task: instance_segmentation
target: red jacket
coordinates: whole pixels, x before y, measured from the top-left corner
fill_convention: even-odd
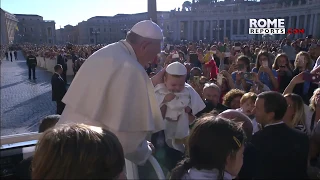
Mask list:
[[[216,79],[217,77],[218,72],[219,74],[219,70],[217,66],[215,61],[212,59],[207,63],[206,64],[207,67],[211,67],[210,74],[210,79]]]

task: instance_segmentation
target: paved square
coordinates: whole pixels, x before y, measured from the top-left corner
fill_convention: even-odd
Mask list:
[[[18,60],[11,62],[4,59],[1,65],[1,86],[0,90],[1,100],[1,136],[31,132],[38,131],[39,121],[44,117],[51,114],[55,114],[56,108],[55,102],[51,101],[51,84],[50,84],[52,73],[41,68],[36,67],[36,80],[28,80],[28,68],[25,60],[21,52],[18,52]]]

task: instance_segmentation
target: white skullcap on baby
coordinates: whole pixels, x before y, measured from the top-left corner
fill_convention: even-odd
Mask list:
[[[134,25],[130,31],[131,31],[137,34],[142,37],[152,39],[163,40],[163,34],[162,30],[157,24],[150,20],[143,20],[145,21],[141,21]]]
[[[187,70],[185,66],[181,63],[179,62],[175,62],[170,64],[169,64],[166,69],[166,72],[171,75],[185,75],[187,74]]]

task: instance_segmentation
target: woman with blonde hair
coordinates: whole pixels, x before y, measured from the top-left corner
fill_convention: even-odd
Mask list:
[[[309,116],[311,120],[310,123],[310,128],[311,132],[313,130],[315,125],[320,119],[320,88],[317,88],[314,92],[312,97],[310,98],[310,102],[309,106],[311,111],[310,110]]]
[[[312,65],[312,63],[313,65],[312,60],[309,54],[310,53],[304,52],[306,51],[303,51],[299,52],[296,56],[296,58],[294,62],[294,67],[293,76],[295,76],[302,72],[307,71],[311,71],[313,69]]]
[[[99,127],[89,126],[81,124],[76,124],[72,125],[66,125],[45,131],[40,138],[36,146],[34,157],[32,163],[32,179],[118,179],[123,170],[125,163],[124,155],[122,147],[116,136],[112,133]]]
[[[310,99],[310,106],[309,104],[310,110],[310,116],[309,116],[311,120],[310,125],[311,123],[310,128],[312,132],[310,139],[310,151],[309,155],[310,161],[310,165],[318,168],[319,171],[320,165],[320,139],[320,88],[318,88],[314,91],[313,95]],[[318,172],[317,176],[319,174]]]
[[[288,105],[286,113],[283,119],[283,120],[289,127],[297,129],[307,134],[306,117],[303,100],[299,95],[292,93],[288,94],[283,95],[286,99]]]

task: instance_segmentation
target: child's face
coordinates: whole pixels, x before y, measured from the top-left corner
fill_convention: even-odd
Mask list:
[[[180,76],[178,77],[167,74],[166,75],[164,79],[164,83],[168,90],[174,93],[176,92],[180,92],[184,90],[185,84],[186,76]]]
[[[253,114],[252,109],[253,111],[254,107],[255,102],[254,102],[250,99],[246,101],[240,106],[243,111],[243,113],[247,115],[248,116],[254,115]]]
[[[303,55],[299,55],[296,59],[296,63],[297,67],[305,67],[306,65],[306,60],[304,56]]]

